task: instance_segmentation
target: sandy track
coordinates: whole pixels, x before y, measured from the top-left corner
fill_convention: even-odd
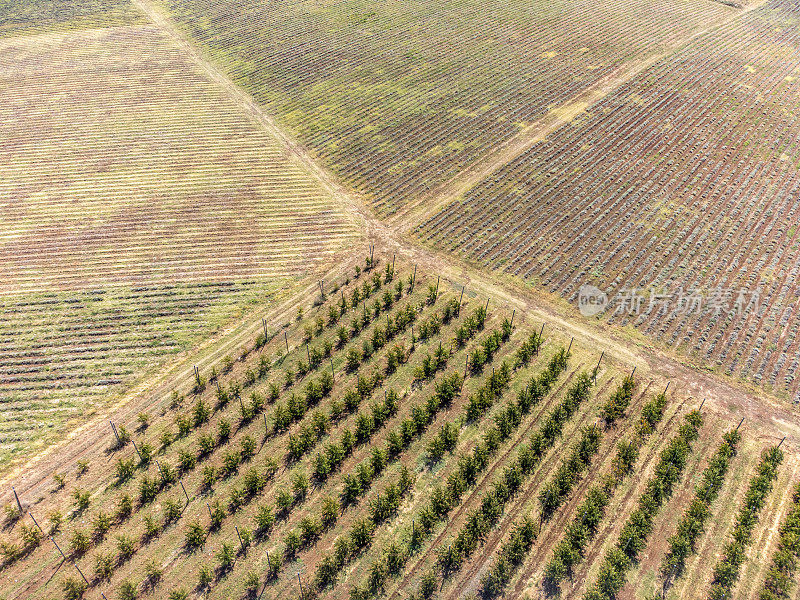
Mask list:
[[[745,416],[754,427],[765,428],[788,436],[788,444],[796,446],[800,441],[800,431],[792,411],[774,399],[737,385],[719,376],[694,370],[684,360],[633,342],[618,330],[599,323],[591,325],[575,322],[573,309],[550,297],[538,294],[517,284],[512,285],[502,276],[481,272],[447,254],[426,249],[408,240],[403,234],[405,226],[380,222],[359,199],[348,192],[300,146],[281,130],[269,116],[245,93],[203,56],[157,8],[146,0],[135,0],[135,4],[194,58],[211,79],[221,86],[262,126],[280,140],[290,158],[316,178],[347,210],[350,216],[384,252],[396,253],[412,263],[418,263],[449,280],[465,282],[467,286],[526,313],[529,319],[546,321],[550,326],[588,345],[604,348],[609,359],[640,367],[649,378],[674,380],[681,393],[708,398],[706,408],[719,414]],[[195,357],[185,356],[153,378],[139,385],[107,413],[123,419],[155,406],[175,387],[183,387],[191,379],[193,365],[208,367],[252,337],[259,328],[261,315],[254,311],[202,346]],[[100,455],[111,436],[105,416],[75,430],[68,439],[4,478],[5,498],[10,499],[9,483],[13,481],[28,503],[44,490],[43,485],[52,474],[88,454]],[[311,298],[316,292],[316,283],[299,286],[300,295],[285,301],[269,313],[270,320],[278,320],[292,314],[299,300]],[[334,277],[357,260],[351,255],[342,266],[333,267],[326,278]]]

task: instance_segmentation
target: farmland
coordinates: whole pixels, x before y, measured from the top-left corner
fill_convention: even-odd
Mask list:
[[[645,0],[586,2],[368,1],[116,0],[0,2],[0,315],[0,600],[134,600],[580,600],[798,599],[800,488],[797,194],[800,13],[796,1]],[[576,301],[585,283],[627,309],[577,315]],[[669,310],[676,289],[701,310]]]
[[[127,0],[80,0],[80,2],[62,2],[58,0],[4,0],[0,5],[0,37],[34,34],[49,31],[58,31],[89,28],[100,26],[127,25],[145,22],[144,16]]]
[[[587,528],[580,557],[557,581],[563,597],[599,597],[592,581],[604,581],[602,561],[612,560],[616,539],[630,540],[631,525],[610,515],[631,515],[660,498],[649,518],[634,544],[619,543],[626,561],[628,587],[641,593],[657,591],[670,541],[694,495],[709,499],[703,485],[715,487],[709,503],[715,534],[697,533],[678,577],[670,580],[669,598],[689,582],[714,598],[714,557],[738,527],[747,539],[731,589],[751,597],[767,577],[767,564],[747,549],[776,553],[780,539],[769,532],[795,510],[790,489],[800,466],[791,446],[759,433],[618,360],[566,337],[549,323],[534,322],[456,283],[384,256],[338,278],[281,333],[256,336],[243,359],[199,371],[195,382],[174,392],[160,411],[115,424],[79,462],[19,492],[28,515],[14,516],[14,497],[7,498],[3,593],[10,597],[123,597],[203,597],[378,598],[459,598],[465,593],[497,598],[499,589],[536,595],[557,583],[543,572],[571,520]],[[495,566],[515,543],[513,568]],[[53,542],[37,533],[37,525],[52,532]]]
[[[313,180],[285,157],[280,146],[198,69],[166,36],[150,25],[0,38],[1,90],[0,133],[7,151],[0,154],[0,196],[4,214],[0,248],[0,336],[5,359],[0,370],[2,466],[62,434],[65,423],[116,400],[129,385],[255,307],[290,291],[308,274],[324,270],[334,252],[359,237],[352,218],[342,212]]]
[[[800,32],[796,5],[776,0],[730,21],[662,60],[590,108],[587,113],[503,167],[426,222],[417,231],[424,240],[541,287],[574,303],[581,285],[593,284],[610,295],[637,288],[645,298],[638,314],[623,306],[604,315],[610,323],[635,327],[664,346],[676,347],[698,365],[754,381],[798,402],[798,322],[796,314],[798,246],[797,239],[797,202],[800,126],[794,107],[800,99],[800,75],[795,54]],[[681,290],[700,293],[706,301],[698,310],[680,311],[660,299]]]
[[[595,84],[618,73],[624,65],[671,48],[699,30],[731,14],[733,9],[718,3],[652,0],[587,2],[543,1],[481,2],[462,0],[434,3],[422,0],[395,3],[308,1],[289,3],[255,3],[242,0],[161,0],[173,19],[241,85],[353,190],[385,217],[425,197],[493,149],[525,131],[532,123]]]

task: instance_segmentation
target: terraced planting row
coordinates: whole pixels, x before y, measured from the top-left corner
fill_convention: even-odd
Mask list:
[[[721,5],[652,0],[587,2],[493,2],[490,8],[472,0],[434,3],[424,0],[381,5],[365,0],[347,4],[304,1],[288,4],[256,4],[240,0],[161,0],[176,22],[258,101],[347,184],[372,203],[381,215],[388,215],[442,185],[531,124],[618,69],[620,65],[672,47],[696,31],[729,15],[734,9]]]
[[[106,407],[143,376],[254,308],[293,290],[293,286],[327,269],[333,255],[361,238],[355,225],[310,176],[286,158],[279,143],[268,134],[168,36],[152,25],[140,25],[0,38],[0,134],[6,151],[0,157],[4,226],[0,238],[0,344],[6,358],[0,370],[2,470],[14,459],[62,434],[67,421]],[[70,3],[77,11],[100,3]]]
[[[586,116],[566,125],[491,176],[420,227],[418,233],[427,242],[458,253],[474,261],[541,285],[575,303],[581,285],[592,283],[607,293],[611,306],[602,318],[623,325],[631,325],[709,366],[731,374],[746,376],[797,401],[800,346],[794,300],[797,293],[797,203],[800,128],[794,107],[800,97],[800,79],[795,50],[800,39],[800,12],[792,1],[772,0],[702,35],[636,77],[593,106]]]

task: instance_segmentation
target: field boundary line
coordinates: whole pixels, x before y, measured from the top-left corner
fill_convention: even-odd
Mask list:
[[[558,302],[552,295],[525,287],[499,274],[478,269],[471,263],[448,253],[429,248],[402,235],[398,229],[377,219],[369,207],[341,186],[335,177],[319,164],[269,117],[253,99],[218,69],[211,65],[174,24],[147,0],[133,0],[134,4],[191,56],[201,70],[230,93],[255,121],[278,139],[292,163],[309,173],[326,190],[342,203],[346,218],[362,223],[365,241],[381,242],[384,253],[396,252],[399,256],[441,275],[444,280],[456,281],[491,298],[493,303],[505,303],[524,312],[529,319],[540,320],[581,342],[605,347],[608,356],[648,370],[651,376],[674,380],[684,392],[709,398],[709,408],[726,415],[735,410],[753,422],[768,426],[787,435],[789,443],[800,444],[800,430],[793,411],[775,397],[751,385],[693,368],[690,358],[673,354],[641,341],[627,339],[623,332],[609,327],[580,322],[563,302]],[[202,344],[124,394],[120,401],[104,409],[103,414],[119,409],[126,415],[134,415],[141,407],[157,404],[154,395],[191,379],[193,359],[200,367],[210,364],[259,328],[256,309],[230,325],[228,329]],[[105,421],[98,416],[98,422],[86,423],[59,443],[42,450],[0,478],[2,484],[16,479],[19,489],[31,489],[49,477],[52,472],[90,450],[90,446],[107,436]],[[342,263],[331,267],[327,275],[341,271],[345,264],[354,264],[355,254],[342,255]],[[272,315],[287,311],[287,306],[297,304],[297,299],[289,298],[268,312]],[[56,465],[47,465],[47,458],[56,456],[57,450],[66,448],[79,437],[82,443],[57,456]],[[307,295],[316,289],[316,284],[299,283],[297,290]],[[736,14],[743,14],[764,4],[759,2]]]

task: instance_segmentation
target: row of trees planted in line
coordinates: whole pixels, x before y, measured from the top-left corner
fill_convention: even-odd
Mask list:
[[[341,401],[332,400],[330,410],[330,418],[326,420],[322,414],[315,414],[311,423],[303,426],[296,432],[289,437],[289,459],[297,460],[314,447],[317,442],[328,432],[327,421],[336,421],[346,414],[354,412],[363,400],[367,399],[374,390],[382,386],[384,374],[389,375],[393,373],[399,365],[405,364],[414,349],[414,345],[408,352],[402,345],[396,345],[387,352],[387,361],[385,373],[378,367],[370,378],[363,375],[358,376],[355,389],[348,390]],[[366,352],[362,353],[355,351],[357,355],[355,359],[348,351],[348,366],[353,360],[355,370],[361,365],[361,361],[369,358]],[[375,417],[374,410],[378,405],[374,405],[372,417],[366,413],[357,415],[357,428],[365,429],[368,420]],[[286,417],[282,423],[284,429],[295,419],[290,419],[291,411],[286,411]],[[325,469],[318,454],[317,463],[321,468],[320,472]],[[414,321],[410,319],[401,326],[404,328]],[[276,415],[281,414],[280,405],[276,409]],[[439,320],[438,312],[431,317]],[[369,346],[370,352],[373,346]]]
[[[585,372],[578,375],[575,382],[568,389],[562,402],[548,414],[540,428],[531,435],[529,443],[521,448],[515,461],[505,468],[493,485],[482,497],[480,506],[469,513],[466,522],[453,539],[452,543],[441,548],[437,562],[437,568],[442,578],[447,578],[460,569],[464,562],[477,548],[502,515],[506,505],[521,490],[524,483],[533,473],[546,453],[560,436],[564,426],[576,413],[580,405],[588,399],[592,382],[591,376]],[[501,415],[507,415],[509,427],[501,430],[506,438],[519,426],[523,415],[528,413],[532,407],[509,401]],[[418,597],[426,597],[425,589],[432,577],[423,577],[424,584],[418,592]],[[588,438],[594,438],[594,432],[588,433],[586,449],[593,443]],[[524,400],[529,399],[525,393],[519,396]]]
[[[272,404],[279,398],[279,390],[273,383],[266,398],[254,391],[247,404],[241,398],[241,386],[233,381],[228,390],[218,386],[216,407],[209,407],[202,398],[198,399],[189,416],[179,414],[176,418],[178,430],[177,438],[186,437],[193,428],[198,428],[207,423],[213,413],[225,407],[232,398],[238,399],[241,411],[239,422],[239,429],[247,424],[259,413],[263,411],[266,403]],[[273,434],[283,431],[293,422],[303,417],[309,406],[315,404],[332,390],[333,380],[331,373],[323,372],[318,382],[308,382],[304,395],[298,396],[292,395],[285,404],[279,404],[276,408],[274,419]],[[185,472],[194,468],[198,460],[208,457],[215,448],[228,441],[231,434],[231,423],[223,418],[218,424],[219,432],[216,437],[204,433],[198,440],[199,452],[193,453],[186,449],[180,450],[178,458],[180,471]],[[122,483],[132,476],[136,465],[132,459],[119,459],[116,466],[117,483]],[[145,441],[136,447],[140,467],[149,465],[154,453],[152,446]],[[162,449],[167,447],[177,437],[173,435],[162,435]],[[170,471],[170,465],[162,460],[159,471]]]
[[[563,501],[579,477],[588,467],[592,458],[599,449],[602,433],[598,425],[591,425],[582,429],[580,438],[573,446],[572,451],[559,466],[554,476],[539,494],[542,521],[548,519]],[[486,598],[494,598],[502,594],[506,586],[530,550],[538,533],[538,528],[532,530],[529,517],[525,515],[508,541],[502,546],[497,559],[486,574],[481,580],[481,597]],[[479,533],[481,537],[488,534],[490,530],[488,527]],[[502,513],[489,523],[493,526]],[[476,539],[472,551],[478,547]]]
[[[246,424],[264,408],[264,398],[253,392],[250,403],[246,405],[239,395],[240,386],[232,385],[236,393],[228,395],[218,386],[218,405],[210,410],[201,397],[194,406],[190,419],[179,415],[178,422],[180,437],[188,435],[192,428],[205,424],[216,410],[225,406],[232,396],[239,398],[242,413],[240,427]],[[78,529],[73,535],[70,545],[74,555],[79,556],[86,552],[92,543],[101,541],[112,523],[121,523],[130,516],[133,507],[129,494],[122,494],[115,514],[110,516],[100,511],[94,520],[97,524],[91,536]],[[214,471],[225,477],[235,472],[240,464],[250,459],[255,452],[256,443],[249,435],[242,439],[240,449],[229,452],[224,456],[222,469],[218,471],[211,466],[203,470],[204,485],[210,486],[215,478]],[[179,473],[193,469],[198,459],[206,458],[214,448],[228,440],[231,430],[229,422],[223,419],[219,424],[219,435],[216,440],[205,434],[199,441],[199,455],[185,450],[179,452]],[[155,480],[146,474],[140,484],[140,505],[152,502],[157,494],[176,482],[179,474],[162,458],[162,462],[156,461],[158,468],[158,476]],[[276,466],[268,465],[262,475],[257,468],[250,469],[243,479],[244,489],[234,488],[231,492],[230,511],[235,512],[244,501],[259,491],[274,473]],[[329,393],[332,382],[331,374],[324,372],[318,383],[310,382],[303,401],[294,403],[300,407],[308,402],[316,402]],[[168,499],[163,503],[164,527],[175,521],[174,514],[180,516],[183,507],[179,501]],[[116,469],[118,482],[122,483],[133,474],[133,460],[120,459]],[[151,463],[153,456],[152,448],[145,442],[136,447],[140,465],[145,466]],[[144,541],[156,536],[162,526],[150,516],[145,516],[145,528]],[[131,556],[131,550],[135,545],[132,539],[120,535],[120,562]],[[217,505],[212,512],[212,527],[215,515],[225,514]],[[277,390],[273,387],[271,396],[274,401]],[[98,565],[103,562],[98,555]],[[83,505],[81,512],[88,507]],[[171,442],[175,436],[169,436]]]
[[[511,363],[514,367],[509,367],[509,362],[504,359],[497,369],[493,368],[490,376],[470,395],[464,413],[463,424],[472,423],[483,417],[496,400],[501,397],[509,385],[516,371],[529,363],[534,353],[538,352],[541,342],[541,334],[533,332],[520,346],[515,352]],[[428,443],[426,455],[429,463],[434,464],[439,461],[445,452],[452,451],[456,446],[460,429],[460,425],[453,423],[443,425],[441,431]],[[500,344],[511,338],[511,323],[507,318],[503,323]]]
[[[301,520],[298,528],[288,532],[284,540],[284,554],[287,559],[293,559],[296,553],[314,543],[319,534],[331,527],[337,520],[339,511],[353,503],[368,490],[371,484],[397,456],[391,445],[386,451],[375,447],[369,459],[357,466],[351,474],[345,475],[339,502],[330,497],[324,499],[321,513],[318,519],[307,517]],[[314,469],[314,477],[320,483],[325,481],[329,476],[357,446],[366,444],[375,432],[397,411],[398,397],[394,390],[388,390],[381,403],[373,405],[371,413],[359,413],[367,418],[358,420],[355,431],[345,430],[340,437],[339,441],[328,445],[324,454],[318,454]],[[305,500],[307,484],[293,485],[294,494],[282,489],[277,495],[275,506],[263,505],[258,508],[256,518],[256,529],[259,539],[263,539],[270,533],[276,514],[285,519],[290,511]],[[461,387],[461,378],[457,373],[454,378],[441,382],[436,389],[437,400],[448,405]],[[413,480],[407,470],[401,468],[399,480],[408,482],[400,486],[404,494]],[[387,492],[387,498],[398,498],[390,488]],[[410,427],[400,427],[400,431],[411,431]],[[436,402],[426,404],[429,408]]]
[[[435,487],[428,502],[418,513],[418,526],[414,525],[404,541],[401,554],[404,563],[420,549],[424,540],[432,533],[433,529],[460,501],[462,495],[469,488],[475,485],[481,472],[486,469],[502,443],[509,438],[522,422],[522,418],[548,393],[556,379],[566,368],[568,355],[561,349],[552,359],[550,365],[558,365],[555,369],[547,368],[543,374],[533,378],[533,382],[546,382],[543,388],[537,384],[529,385],[520,393],[516,401],[509,401],[495,416],[495,424],[483,434],[482,439],[470,453],[462,454],[457,463],[457,469],[449,475],[445,485]],[[541,432],[532,436],[530,446],[525,446],[514,464],[506,468],[493,489],[492,499],[486,502],[500,506],[518,489],[515,482],[522,479],[522,474],[533,468],[540,453],[560,434],[560,423],[581,401],[583,388],[591,380],[587,376],[580,376],[574,385],[568,390],[565,400],[551,414]],[[387,548],[373,565],[364,587],[355,586],[351,591],[352,597],[365,598],[373,597],[379,593],[388,577],[395,574],[382,569],[386,561]]]
[[[763,453],[754,477],[751,479],[728,542],[723,549],[722,557],[714,567],[712,584],[708,597],[712,600],[721,600],[729,595],[739,576],[740,567],[745,558],[745,553],[752,540],[752,532],[758,521],[760,512],[763,507],[776,479],[779,466],[783,459],[783,453],[779,447],[772,447]]]
[[[703,420],[700,412],[695,410],[687,414],[677,433],[661,452],[654,473],[648,481],[645,490],[639,499],[637,508],[631,513],[622,529],[616,544],[606,554],[602,562],[594,584],[584,596],[584,600],[613,600],[625,583],[627,571],[631,568],[638,558],[639,554],[645,547],[653,526],[653,521],[662,506],[671,496],[675,486],[685,467],[694,441],[698,436]]]
[[[395,460],[411,443],[415,439],[424,432],[439,410],[449,406],[463,384],[463,378],[457,373],[452,373],[436,384],[434,394],[425,402],[412,407],[410,416],[403,421],[396,430],[389,433],[385,453],[388,460]],[[317,454],[314,460],[314,474],[318,481],[325,481],[330,473],[338,468],[345,456],[340,444],[329,444],[324,451]],[[477,333],[486,321],[482,306],[469,317],[476,325],[470,328],[470,335]],[[366,414],[360,419],[356,418],[357,432],[361,423],[363,430],[369,429],[368,424],[375,419]],[[342,436],[356,437],[347,430]]]
[[[353,472],[344,476],[340,504],[328,496],[322,506],[336,502],[337,507],[345,508],[367,492],[372,483],[384,470],[386,466],[397,459],[413,440],[421,435],[432,421],[437,412],[449,405],[462,387],[463,379],[458,373],[454,373],[437,383],[435,393],[425,402],[412,407],[410,416],[400,423],[397,430],[388,433],[386,450],[375,448],[368,459],[356,467]],[[397,396],[390,390],[383,402],[389,406],[373,406],[372,414],[360,413],[356,420],[356,431],[345,431],[339,443],[328,444],[324,453],[319,453],[314,462],[314,475],[318,482],[324,481],[349,453],[354,445],[367,443],[374,433],[396,410]],[[297,529],[290,531],[284,539],[284,556],[293,559],[296,552],[314,543],[320,533],[335,522],[331,510],[324,510],[320,519],[304,518]],[[274,511],[267,505],[258,508],[257,529],[261,538],[268,534],[274,520]],[[479,307],[468,317],[469,325],[467,330],[470,337],[482,329],[486,316],[485,307]],[[286,503],[290,509],[305,498],[296,496]],[[362,539],[358,533],[353,539]],[[403,470],[409,478],[408,471]],[[373,519],[373,523],[381,523]]]
[[[285,403],[278,403],[273,416],[273,435],[286,430],[291,423],[300,420],[309,409],[309,403],[315,403],[328,394],[334,382],[331,373],[322,372],[319,382],[309,382],[303,395],[292,394]],[[233,386],[237,391],[231,395],[222,388],[218,388],[218,404],[212,411],[200,397],[192,410],[191,419],[178,415],[179,437],[187,436],[192,428],[206,424],[213,413],[226,405],[232,396],[239,397],[241,413],[239,428],[243,427],[264,409],[264,397],[254,392],[246,404],[239,396],[238,386]],[[229,420],[221,419],[218,424],[218,435],[202,434],[198,440],[199,449],[196,453],[184,448],[178,453],[179,472],[184,473],[194,468],[198,461],[208,457],[215,448],[227,442],[231,434],[231,426]],[[239,464],[251,456],[255,449],[255,442],[248,435],[242,441],[242,449],[226,452],[221,470],[208,466],[203,470],[203,484],[208,489],[219,476],[227,477],[237,470]],[[360,401],[371,394],[374,389],[382,384],[381,374],[377,372],[373,378],[358,377],[357,391],[346,394],[343,402],[332,402],[330,420],[337,420],[347,412],[355,409]],[[146,475],[140,484],[140,497],[142,504],[151,502],[160,491],[175,482],[177,478],[172,466],[162,459],[159,465],[159,478],[155,480]],[[329,426],[329,417],[316,410],[311,424],[290,438],[289,457],[296,458],[304,444],[311,438],[317,439]],[[136,466],[132,459],[119,459],[116,468],[117,478],[120,483],[130,478]],[[153,454],[152,448],[145,442],[137,446],[141,466],[149,464]],[[280,393],[274,384],[270,387],[269,403],[274,402]],[[242,495],[238,489],[233,489],[231,506],[235,506]],[[129,497],[123,496],[121,502],[124,506]],[[86,535],[79,532],[77,538],[84,539]],[[79,547],[86,546],[80,542]]]
[[[587,545],[593,540],[605,515],[605,511],[618,486],[631,474],[641,448],[663,417],[666,404],[666,394],[662,393],[652,398],[643,408],[631,438],[618,444],[609,472],[601,476],[599,483],[595,484],[588,490],[586,498],[576,509],[576,516],[566,528],[564,538],[556,545],[552,557],[544,568],[544,585],[554,593],[564,578],[571,576],[574,568],[584,558]],[[633,387],[626,381],[623,385],[632,393]],[[619,397],[614,398],[618,403]]]
[[[555,474],[539,494],[542,521],[549,519],[553,513],[562,503],[580,476],[588,467],[592,458],[598,451],[602,434],[600,428],[594,424],[583,429],[581,437],[573,447],[572,451],[559,466]],[[526,515],[507,542],[502,546],[497,558],[481,581],[481,596],[486,599],[495,598],[502,594],[505,588],[531,548],[538,533],[531,535],[528,523],[530,518]],[[609,427],[620,417],[630,402],[635,385],[632,375],[626,378],[603,404],[600,411],[602,415],[611,415],[606,418]]]
[[[465,423],[471,423],[477,421],[492,407],[495,401],[502,393],[510,380],[511,372],[519,369],[528,365],[533,356],[537,354],[543,342],[542,334],[534,331],[526,338],[515,352],[510,365],[508,361],[504,360],[498,369],[494,370],[492,376],[486,384],[475,391],[468,400],[465,412]],[[547,369],[554,369],[561,362],[561,357],[550,363]],[[546,370],[542,377],[548,377]]]
[[[712,513],[712,505],[721,490],[731,461],[735,455],[740,438],[738,431],[734,430],[723,434],[723,441],[709,462],[701,477],[701,481],[696,488],[694,497],[685,512],[674,535],[669,538],[669,549],[662,563],[660,571],[663,579],[662,596],[666,594],[673,581],[682,575],[686,559],[695,552],[697,541],[704,530],[704,525]]]
[[[453,373],[437,383],[436,393],[425,402],[413,406],[411,410],[411,416],[407,417],[387,438],[387,453],[394,461],[410,446],[411,442],[418,438],[428,427],[440,410],[449,406],[461,388],[463,381],[462,376],[458,373]],[[337,549],[345,542],[338,541],[346,536],[338,538],[333,554],[326,555],[318,566],[314,579],[315,587],[320,590],[325,588],[333,582],[341,569],[365,547],[356,547],[348,546],[349,552],[345,553]],[[363,488],[357,477],[354,481],[354,487]]]
[[[779,600],[788,599],[795,584],[795,575],[800,554],[800,483],[795,487],[792,505],[781,526],[777,550],[773,555],[769,571],[759,595],[759,600]]]

